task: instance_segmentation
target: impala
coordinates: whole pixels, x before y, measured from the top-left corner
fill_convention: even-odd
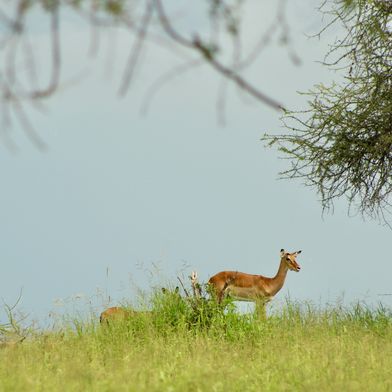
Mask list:
[[[101,325],[106,325],[113,321],[123,321],[139,315],[147,315],[152,312],[148,310],[141,311],[143,310],[133,310],[121,307],[110,307],[102,312],[100,315],[100,321]],[[161,288],[163,295],[171,295],[180,296],[179,291],[179,287],[176,287],[174,291],[169,290],[165,288]]]
[[[261,308],[275,296],[283,286],[289,269],[298,272],[301,268],[296,259],[297,255],[301,253],[301,250],[291,253],[281,249],[280,257],[281,257],[278,271],[275,276],[271,278],[260,275],[256,275],[233,271],[222,271],[213,276],[209,279],[209,283],[214,290],[217,296],[218,302],[221,302],[224,296],[228,294],[236,300],[248,301],[252,301],[256,302],[256,310],[261,304]]]
[[[100,324],[105,324],[103,323],[109,324],[109,321],[116,320],[121,321],[119,320],[124,320],[130,318],[134,315],[135,312],[124,308],[118,307],[111,307],[103,311],[100,315]]]

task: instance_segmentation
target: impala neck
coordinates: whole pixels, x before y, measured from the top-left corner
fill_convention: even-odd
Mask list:
[[[286,263],[282,258],[280,264],[277,274],[271,279],[270,289],[273,297],[283,286],[287,275],[288,269],[288,267]]]

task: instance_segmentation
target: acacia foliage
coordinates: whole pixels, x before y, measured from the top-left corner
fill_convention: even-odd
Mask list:
[[[328,27],[340,23],[344,26],[345,36],[331,45],[324,61],[325,65],[336,69],[343,74],[342,82],[334,82],[331,86],[318,85],[305,94],[309,97],[307,110],[286,112],[283,121],[288,132],[277,136],[266,135],[264,139],[271,145],[277,144],[279,149],[292,165],[281,175],[286,178],[300,178],[308,185],[315,187],[320,196],[323,210],[333,209],[334,201],[342,196],[348,199],[349,211],[359,212],[366,216],[388,223],[391,203],[392,185],[392,2],[383,0],[359,0],[351,4],[336,1],[334,9],[328,12],[334,16]]]

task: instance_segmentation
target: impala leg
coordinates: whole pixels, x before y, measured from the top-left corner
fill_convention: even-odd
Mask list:
[[[267,316],[266,315],[266,305],[265,301],[259,300],[255,302],[255,314],[258,319],[262,320],[266,320]]]
[[[217,300],[219,304],[221,304],[223,299],[225,295],[225,293],[224,289],[223,289],[219,291],[217,295]]]
[[[218,304],[221,304],[225,294],[225,290],[227,286],[227,284],[211,284],[210,282],[210,294],[214,294],[213,295]]]

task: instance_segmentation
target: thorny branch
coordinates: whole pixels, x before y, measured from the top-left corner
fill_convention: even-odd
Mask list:
[[[22,289],[21,289],[18,297],[14,304],[10,305],[6,304],[3,299],[4,307],[7,316],[8,322],[0,325],[0,345],[6,345],[19,343],[25,340],[29,334],[31,329],[30,327],[23,327],[22,324],[28,316],[24,315],[15,316],[15,311],[21,300],[22,296]]]
[[[289,25],[285,16],[286,0],[278,1],[276,16],[272,20],[270,27],[262,34],[254,47],[247,53],[243,53],[241,45],[241,7],[245,7],[245,1],[223,0],[208,0],[204,16],[210,19],[211,30],[210,37],[207,37],[204,27],[195,25],[193,32],[183,32],[174,26],[178,17],[168,12],[162,0],[103,0],[18,0],[11,2],[0,0],[0,92],[0,138],[11,146],[10,129],[18,123],[34,145],[40,149],[45,149],[45,143],[29,122],[29,111],[53,95],[64,82],[61,78],[62,62],[67,60],[62,57],[61,36],[61,16],[64,12],[77,14],[92,27],[91,48],[94,54],[99,44],[98,31],[105,28],[124,28],[132,34],[133,38],[119,89],[119,96],[125,95],[128,91],[142,52],[147,42],[168,49],[174,54],[180,50],[184,61],[171,71],[163,73],[151,87],[147,89],[147,96],[142,107],[147,108],[149,101],[164,83],[164,79],[178,76],[174,69],[180,69],[182,73],[198,64],[206,64],[225,79],[260,102],[276,110],[283,110],[283,104],[261,91],[253,81],[246,80],[243,73],[255,60],[272,38],[280,32],[281,40],[285,42],[290,57],[294,64],[300,63],[291,45]],[[49,52],[46,52],[45,59],[49,59],[49,71],[42,72],[37,65],[41,58],[35,49],[34,34],[30,29],[37,25],[37,10],[40,14],[39,23],[42,28],[45,17],[49,22],[48,35],[50,41]],[[228,61],[224,60],[227,56],[227,37],[232,43],[232,59]],[[50,75],[46,86],[40,86],[40,76]],[[220,108],[225,106],[221,101]]]
[[[347,10],[337,1],[337,6],[332,12],[334,23],[340,21],[346,30],[346,35],[331,46],[324,63],[327,67],[334,67],[344,73],[343,83],[329,86],[319,85],[305,95],[310,96],[309,109],[298,112],[288,112],[283,119],[285,126],[289,133],[277,136],[268,135],[264,138],[270,145],[277,144],[279,149],[292,165],[281,174],[284,178],[298,178],[317,190],[324,210],[333,209],[335,200],[344,197],[348,200],[349,212],[355,211],[369,217],[378,219],[391,227],[388,219],[391,212],[392,176],[392,3],[384,0],[371,1],[357,0],[355,8]]]

